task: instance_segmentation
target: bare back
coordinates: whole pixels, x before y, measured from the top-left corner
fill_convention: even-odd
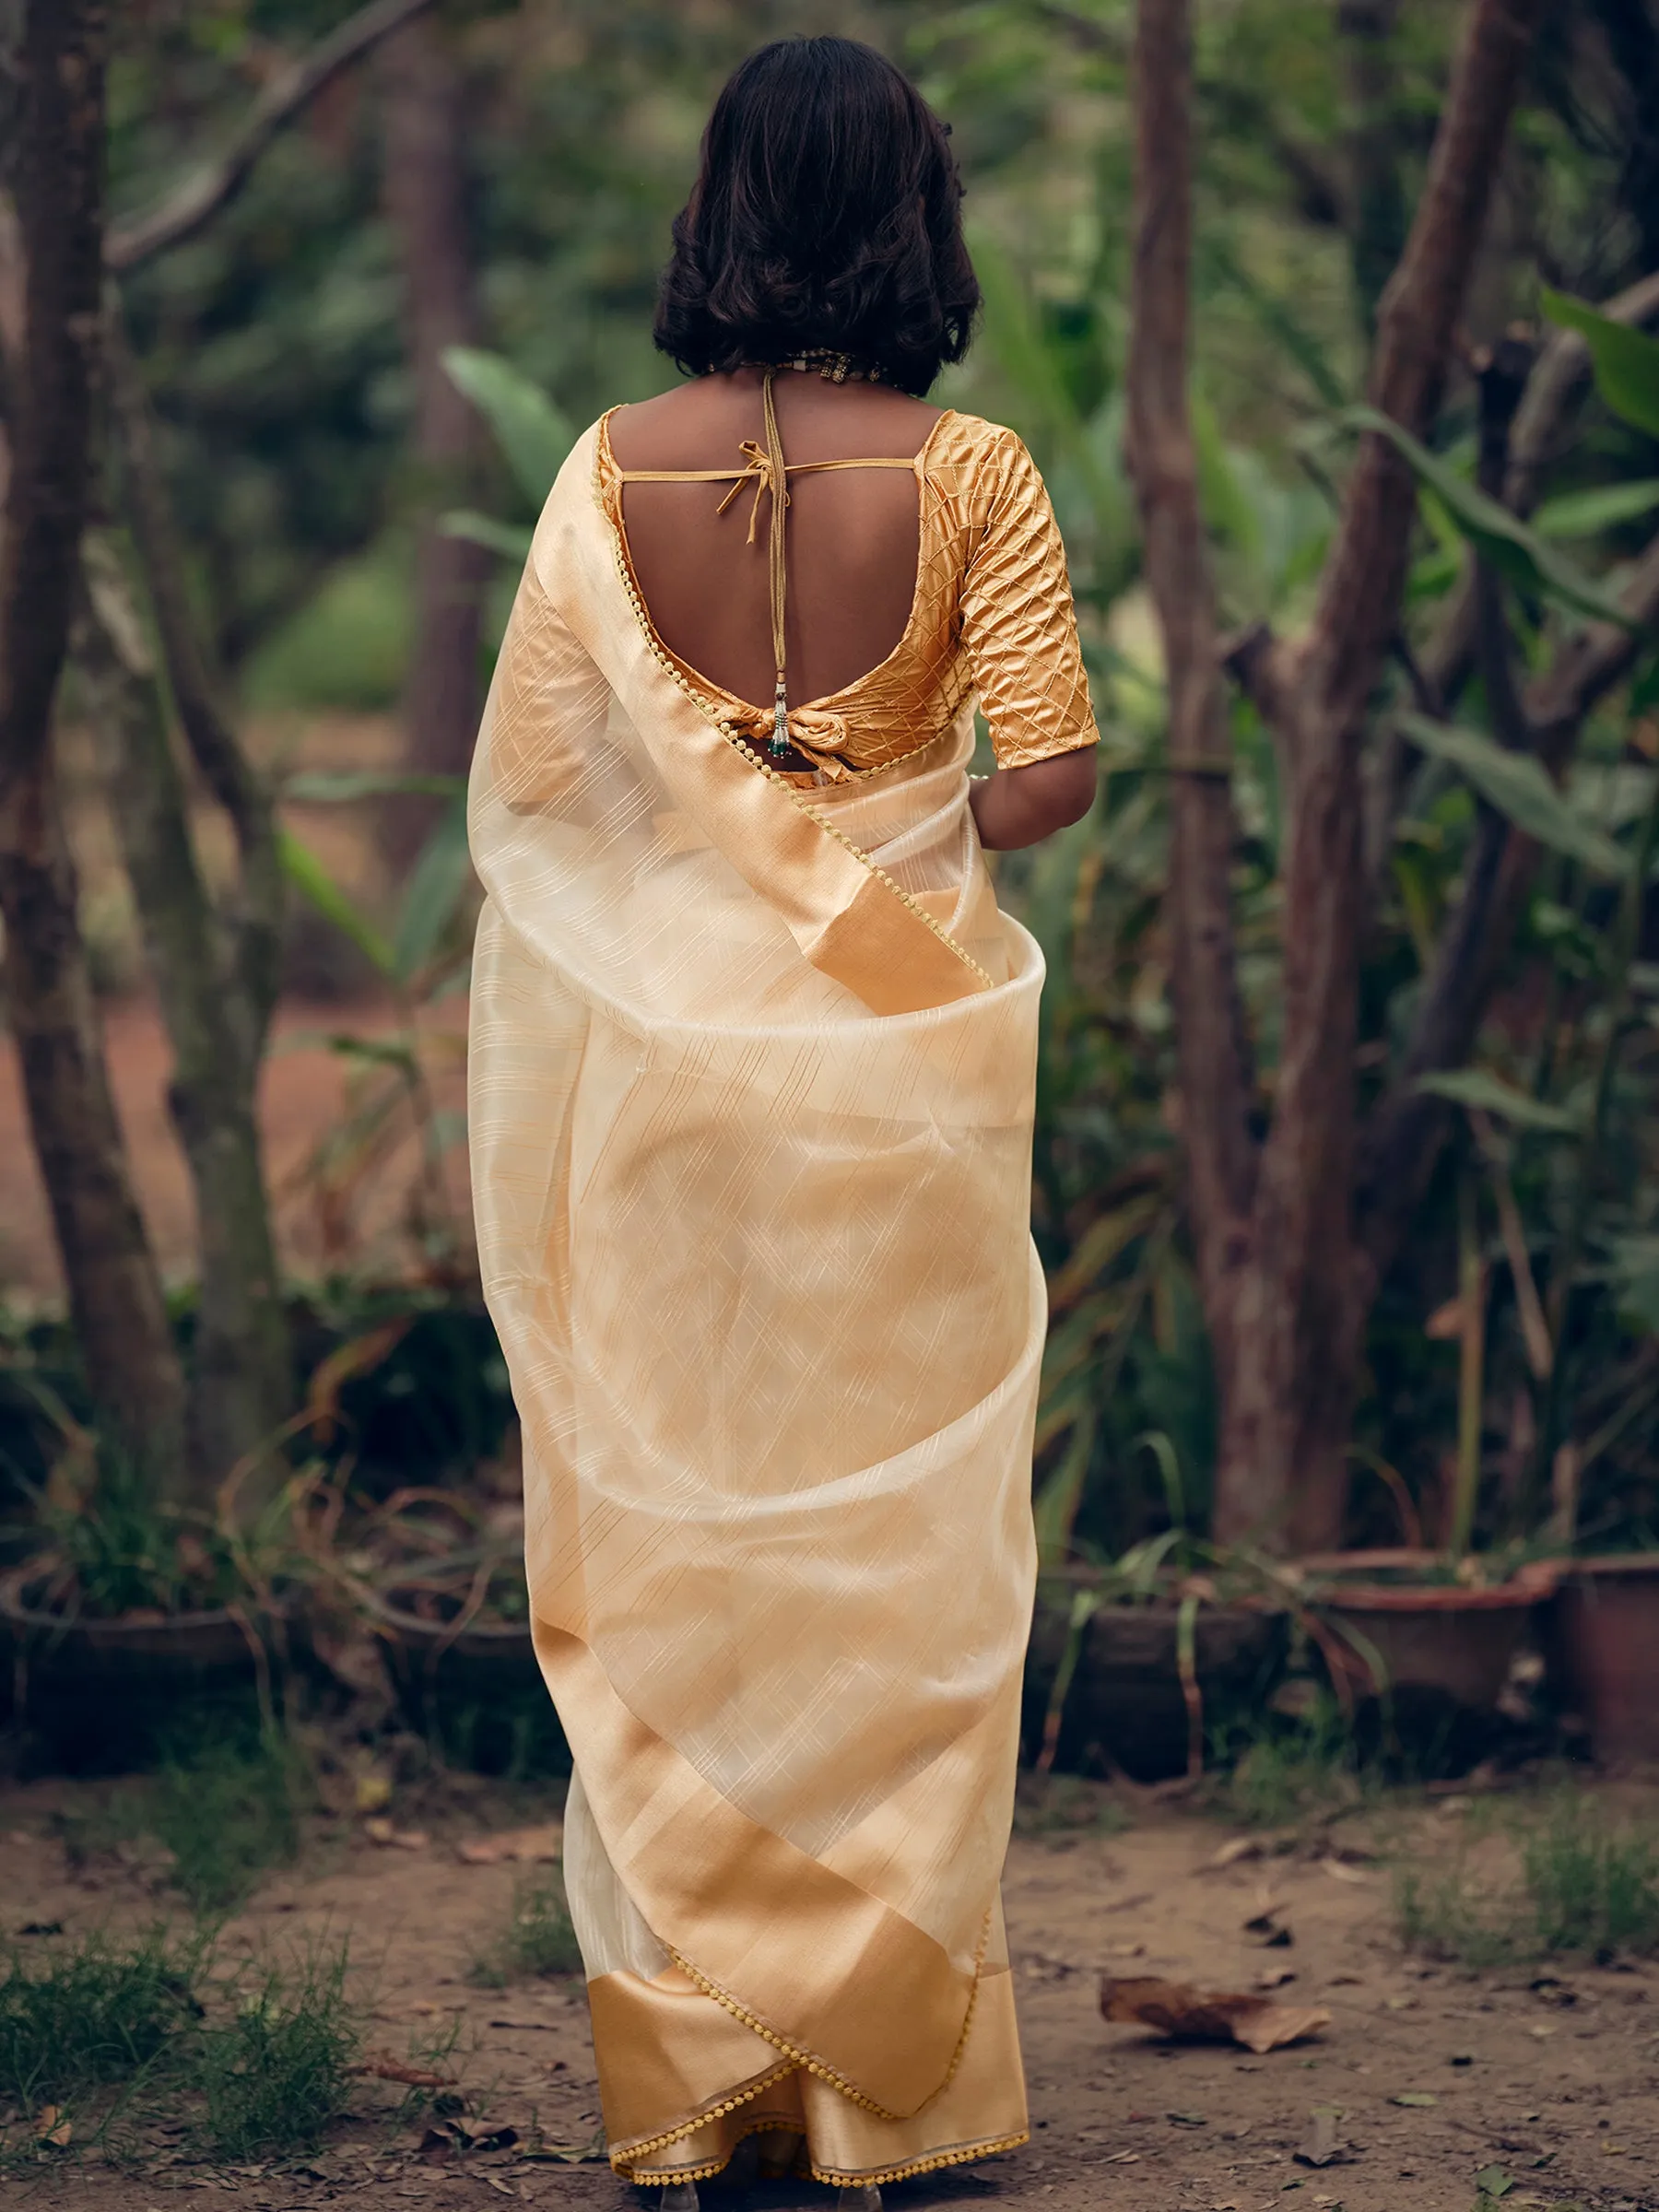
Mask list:
[[[849,686],[888,657],[904,634],[914,594],[919,544],[919,493],[915,475],[900,469],[851,469],[792,477],[786,520],[788,585],[785,612],[789,701],[792,707],[824,698]],[[751,497],[746,486],[721,515],[722,486],[645,481],[626,488],[626,528],[635,574],[655,628],[678,658],[725,690],[754,705],[771,700],[774,683],[768,549],[764,526],[749,540]],[[650,402],[618,410],[608,425],[612,452],[619,469],[741,469],[741,443],[762,438],[762,373],[746,370],[703,377]],[[903,394],[867,384],[834,385],[817,374],[792,372],[776,379],[774,405],[789,465],[871,457],[913,458],[925,444],[939,411]]]

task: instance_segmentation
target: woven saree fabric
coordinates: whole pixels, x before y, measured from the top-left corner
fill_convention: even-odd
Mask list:
[[[1011,1817],[1022,1661],[1035,1579],[1029,1469],[1045,1301],[1028,1229],[1040,952],[996,904],[967,804],[973,704],[959,686],[946,726],[882,774],[806,787],[769,771],[651,630],[591,430],[573,452],[546,507],[500,658],[473,773],[470,835],[486,897],[474,970],[468,1112],[481,1265],[524,1426],[527,1567],[537,1651],[574,1754],[564,1869],[586,1970],[611,2161],[636,2182],[716,2171],[747,2132],[791,2130],[820,2179],[889,2179],[1023,2141],[1026,2112],[997,1888]]]

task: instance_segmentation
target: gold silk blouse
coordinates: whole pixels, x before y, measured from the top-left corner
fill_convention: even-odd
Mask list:
[[[1017,768],[1099,742],[1078,641],[1062,541],[1043,481],[1016,432],[976,417],[947,409],[912,461],[920,499],[917,576],[910,616],[898,643],[881,663],[839,691],[787,711],[788,741],[817,768],[788,776],[792,782],[841,782],[875,774],[923,751],[945,736],[971,696],[979,700],[999,768]],[[613,527],[625,582],[654,652],[681,686],[728,735],[760,751],[773,730],[773,709],[737,699],[676,654],[653,627],[633,569],[623,516],[623,486],[636,473],[620,469],[611,451],[608,414],[600,420],[595,450],[595,497]]]

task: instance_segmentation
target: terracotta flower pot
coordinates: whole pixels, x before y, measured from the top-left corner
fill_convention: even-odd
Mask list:
[[[38,1567],[26,1566],[0,1578],[0,1641],[10,1644],[10,1672],[16,1693],[16,1717],[28,1732],[33,1761],[69,1773],[121,1771],[151,1763],[184,1722],[254,1720],[277,1691],[288,1630],[286,1617],[220,1609],[171,1615],[145,1613],[107,1618],[53,1611],[38,1602],[45,1577]]]
[[[1550,1651],[1566,1701],[1586,1722],[1594,1755],[1605,1760],[1659,1760],[1659,1551],[1583,1559],[1567,1564],[1554,1608]]]
[[[365,1599],[371,1624],[383,1642],[389,1669],[406,1720],[452,1761],[488,1774],[569,1773],[570,1752],[535,1655],[530,1623],[481,1617],[456,1629],[460,1600],[448,1599],[435,1615],[416,1609],[420,1596],[431,1592],[395,1584]]]
[[[1140,1605],[1103,1605],[1088,1624],[1065,1705],[1055,1763],[1062,1771],[1088,1768],[1102,1757],[1136,1781],[1150,1782],[1181,1776],[1188,1765],[1190,1717],[1178,1664],[1178,1606],[1166,1601]],[[1287,1616],[1265,1607],[1206,1603],[1194,1621],[1195,1670],[1206,1727],[1244,1708],[1260,1710],[1282,1674],[1289,1642]],[[1026,1665],[1023,1736],[1028,1758],[1040,1751],[1051,1690],[1068,1640],[1071,1595],[1078,1583],[1067,1577],[1043,1576]]]
[[[1433,1554],[1401,1550],[1328,1555],[1302,1561],[1310,1599],[1345,1644],[1364,1686],[1375,1695],[1412,1689],[1437,1692],[1454,1705],[1480,1712],[1493,1710],[1538,1607],[1552,1593],[1558,1571],[1552,1563],[1530,1566],[1500,1583],[1490,1586],[1426,1579],[1443,1563]]]

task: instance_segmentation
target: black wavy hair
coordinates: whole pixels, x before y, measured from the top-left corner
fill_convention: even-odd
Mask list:
[[[945,126],[899,68],[868,45],[839,36],[782,39],[762,47],[742,63],[719,94],[703,137],[699,171],[688,205],[673,224],[674,252],[663,276],[653,333],[656,346],[693,375],[786,359],[809,347],[842,352],[912,394],[925,394],[944,364],[959,360],[968,348],[981,296],[960,227],[961,183]]]

